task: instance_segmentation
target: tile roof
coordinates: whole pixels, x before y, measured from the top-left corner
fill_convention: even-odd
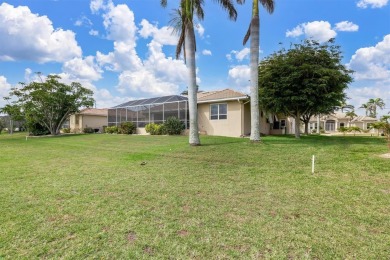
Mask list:
[[[246,94],[230,89],[223,89],[225,90],[215,91],[203,92],[199,92],[197,95],[198,103],[200,102],[204,102],[218,100],[238,99],[249,99],[249,98]]]
[[[79,114],[84,115],[90,115],[103,116],[107,116],[108,114],[108,109],[104,108],[105,109],[90,108],[86,108],[82,110],[79,113]]]

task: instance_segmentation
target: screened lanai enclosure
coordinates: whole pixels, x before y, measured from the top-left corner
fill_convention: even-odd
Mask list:
[[[137,128],[144,128],[146,124],[153,123],[160,124],[164,123],[167,118],[171,117],[175,117],[182,121],[187,129],[189,117],[188,112],[188,101],[187,97],[176,95],[172,95],[170,96],[158,97],[154,98],[135,100],[130,101],[109,109],[108,110],[108,126],[119,126],[121,122],[133,122]]]

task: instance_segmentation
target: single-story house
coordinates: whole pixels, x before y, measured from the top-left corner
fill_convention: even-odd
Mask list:
[[[201,134],[226,136],[237,137],[249,135],[251,126],[249,97],[245,94],[231,89],[223,89],[225,90],[203,92],[199,92],[197,97],[198,101],[198,122],[199,130]],[[137,128],[137,133],[145,133],[145,125],[149,123],[162,123],[170,116],[174,116],[180,119],[188,129],[189,125],[188,102],[187,96],[177,95],[168,96],[137,100],[133,100],[108,109],[108,126],[117,125],[125,121],[130,121],[136,124]],[[288,134],[293,133],[295,123],[293,119],[281,116],[266,114],[261,111],[260,125],[262,134]]]
[[[309,124],[309,129],[312,131],[316,131],[319,120],[320,129],[322,129],[326,132],[331,133],[338,132],[339,127],[345,127],[356,126],[363,130],[368,130],[373,133],[375,131],[370,127],[370,123],[371,124],[378,121],[378,119],[367,116],[359,116],[352,118],[346,116],[346,113],[340,112],[335,113],[318,117],[311,117]]]
[[[71,115],[69,119],[69,127],[72,133],[79,133],[84,131],[82,130],[88,127],[91,128],[95,130],[95,132],[103,132],[104,128],[108,125],[107,124],[108,109],[86,108],[77,113],[72,115]]]

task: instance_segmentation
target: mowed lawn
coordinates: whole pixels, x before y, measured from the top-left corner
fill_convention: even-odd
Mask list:
[[[378,157],[387,152],[385,139],[376,137],[342,137],[310,136],[297,140],[292,137],[265,137],[262,144],[252,144],[245,138],[201,137],[202,147],[190,147],[185,136],[132,136],[97,134],[25,139],[23,134],[9,135],[1,134],[0,139],[0,258],[11,259],[55,258],[76,259],[94,258],[113,259],[123,258],[132,259],[234,259],[390,259],[390,160]],[[311,156],[316,155],[316,173],[311,175]]]

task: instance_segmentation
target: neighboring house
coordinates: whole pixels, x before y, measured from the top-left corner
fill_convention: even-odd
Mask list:
[[[83,132],[83,129],[89,127],[95,130],[95,132],[103,132],[104,128],[108,125],[107,124],[108,109],[87,108],[82,110],[78,113],[71,115],[69,119],[69,127],[72,133],[78,133]]]
[[[199,130],[201,134],[236,137],[249,135],[251,126],[249,97],[246,94],[229,89],[224,90],[203,92],[198,92],[198,122]],[[137,128],[137,133],[145,133],[145,125],[149,123],[162,123],[170,116],[174,116],[180,119],[188,129],[188,121],[189,117],[188,112],[188,100],[186,96],[173,95],[173,96],[158,97],[149,99],[133,100],[114,107],[108,110],[108,126],[119,125],[121,122],[130,121],[136,124]],[[268,114],[261,112],[260,126],[262,134],[288,134],[293,133],[294,125],[294,120],[284,117]]]
[[[345,127],[356,126],[363,130],[370,130],[373,134],[374,130],[370,128],[370,124],[379,121],[376,119],[371,117],[365,116],[358,116],[354,118],[347,117],[345,113],[338,112],[331,114],[318,117],[312,117],[309,123],[309,131],[316,131],[319,119],[320,130],[321,128],[326,132],[331,133],[338,132],[339,127]]]

